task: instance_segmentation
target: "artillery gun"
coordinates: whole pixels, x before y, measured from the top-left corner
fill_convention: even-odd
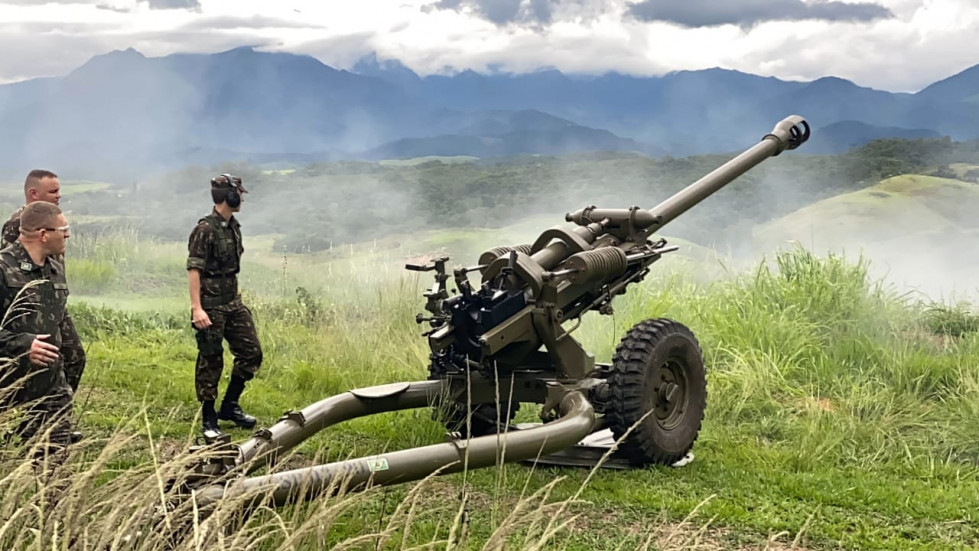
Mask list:
[[[494,248],[482,254],[476,265],[447,271],[448,257],[437,258],[427,265],[407,265],[408,270],[433,273],[434,285],[425,291],[427,315],[419,314],[415,321],[429,324],[425,332],[431,351],[430,380],[389,384],[346,392],[284,415],[278,422],[237,446],[229,441],[210,441],[208,448],[224,452],[209,456],[186,481],[200,505],[260,488],[271,490],[267,497],[275,505],[311,498],[342,484],[349,489],[411,481],[430,475],[496,465],[500,462],[553,459],[558,463],[593,464],[595,455],[575,454],[575,446],[589,435],[610,430],[618,446],[614,456],[619,466],[673,464],[689,453],[701,428],[707,397],[705,367],[697,339],[687,327],[670,319],[646,319],[630,329],[619,344],[611,364],[600,364],[571,336],[586,312],[612,313],[612,300],[649,274],[650,265],[677,248],[652,237],[655,232],[763,160],[802,145],[810,136],[809,124],[799,115],[783,119],[758,143],[650,210],[586,207],[565,216],[570,224],[547,229],[531,244]],[[247,476],[324,428],[357,416],[420,407],[434,407],[451,429],[448,442],[255,477]],[[542,424],[527,429],[509,425],[520,403],[541,403]]]

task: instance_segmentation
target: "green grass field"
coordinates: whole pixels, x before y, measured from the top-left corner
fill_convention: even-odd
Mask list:
[[[83,180],[68,180],[61,183],[61,195],[68,196],[80,194],[93,191],[105,190],[111,188],[112,184],[105,182],[98,182]]]
[[[454,156],[439,156],[434,155],[407,159],[391,159],[379,161],[379,164],[383,166],[415,166],[423,163],[432,162],[438,162],[446,164],[461,163],[476,161],[478,157],[462,155]]]
[[[529,467],[513,464],[257,513],[229,531],[237,504],[229,503],[207,522],[169,529],[180,534],[176,549],[403,549],[967,549],[979,546],[979,381],[977,320],[970,304],[917,303],[873,281],[860,258],[815,257],[800,249],[769,256],[767,262],[736,272],[692,248],[686,256],[661,260],[648,280],[617,301],[613,318],[590,313],[576,335],[600,361],[609,361],[619,339],[636,321],[669,316],[691,327],[701,341],[708,367],[708,410],[691,465],[624,471]],[[66,467],[75,472],[67,498],[54,508],[45,506],[23,464],[11,450],[0,456],[0,547],[7,549],[166,549],[165,531],[147,521],[161,502],[161,479],[178,468],[199,427],[192,375],[196,350],[189,322],[181,245],[159,243],[126,234],[73,239],[68,262],[72,313],[88,349],[88,367],[76,403],[76,419],[87,436]],[[251,240],[241,283],[257,320],[265,354],[265,366],[246,392],[242,403],[267,427],[282,414],[352,388],[425,378],[428,349],[413,316],[422,310],[421,290],[431,282],[401,270],[406,259],[445,249],[460,249],[490,240],[480,232],[457,232],[393,246],[372,243],[300,257],[269,252],[269,238]],[[445,432],[426,410],[357,419],[325,431],[298,447],[285,464],[291,467],[440,442]],[[524,407],[518,420],[535,421],[534,407]],[[175,510],[166,522],[193,517]],[[249,431],[233,430],[236,441],[249,437]],[[474,256],[454,258],[460,264],[473,264]]]

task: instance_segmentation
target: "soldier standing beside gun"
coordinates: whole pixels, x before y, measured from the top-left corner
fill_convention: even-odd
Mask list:
[[[211,194],[215,206],[211,214],[201,219],[189,237],[187,269],[192,313],[192,324],[195,329],[199,352],[196,364],[195,381],[197,397],[202,404],[202,422],[205,435],[211,432],[220,435],[218,419],[234,422],[238,427],[253,428],[257,420],[242,410],[238,403],[247,381],[253,378],[262,363],[262,353],[251,312],[241,301],[237,280],[243,248],[240,226],[233,213],[240,211],[243,193],[247,193],[240,178],[224,174],[211,180]],[[223,368],[223,344],[225,338],[234,357],[233,371],[220,410],[215,411],[217,388]]]
[[[26,417],[17,431],[25,439],[51,427],[46,445],[39,448],[39,456],[63,449],[73,440],[70,422],[73,392],[66,380],[63,359],[62,326],[66,311],[68,291],[62,259],[69,234],[69,226],[59,207],[39,200],[29,204],[21,210],[19,241],[0,252],[0,316],[5,321],[0,333],[0,356],[12,359],[0,372],[0,388],[3,394],[0,410],[22,406],[26,407]]]
[[[0,234],[2,241],[0,248],[6,248],[18,241],[21,225],[21,217],[26,206],[36,202],[45,202],[58,206],[60,202],[60,186],[57,174],[47,170],[34,169],[28,175],[24,184],[25,206],[15,211],[8,221],[4,223]],[[73,391],[76,393],[86,365],[86,355],[80,338],[70,315],[66,312],[60,329],[61,337],[61,353],[63,358],[66,378]],[[63,266],[65,257],[59,256],[58,260]],[[82,435],[76,432],[72,438],[79,439]]]

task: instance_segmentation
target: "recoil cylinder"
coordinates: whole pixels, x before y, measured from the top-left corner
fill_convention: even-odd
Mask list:
[[[508,246],[501,246],[495,247],[486,251],[479,256],[478,264],[483,265],[488,265],[499,258],[507,255],[514,250],[525,254],[530,255],[532,250],[532,244],[520,244],[522,245]]]
[[[591,281],[617,277],[626,271],[628,266],[628,260],[625,252],[621,249],[614,247],[606,247],[578,253],[570,257],[561,268],[568,272],[568,279],[573,283],[579,284]]]

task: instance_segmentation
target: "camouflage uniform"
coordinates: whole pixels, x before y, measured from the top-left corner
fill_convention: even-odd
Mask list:
[[[83,345],[70,316],[66,311],[60,328],[61,342],[61,353],[64,359],[65,376],[74,393],[77,392],[78,386],[86,365],[86,357]],[[0,248],[5,248],[17,242],[20,234],[20,219],[24,206],[16,210],[0,231]],[[58,255],[57,259],[64,266],[64,255]]]
[[[197,358],[195,382],[198,401],[216,401],[218,384],[223,368],[223,339],[227,340],[231,352],[234,357],[233,374],[247,381],[252,379],[262,363],[262,351],[251,312],[241,301],[237,280],[243,248],[240,225],[233,215],[227,222],[215,211],[201,219],[190,235],[188,247],[189,253],[187,268],[201,271],[201,305],[213,324],[205,330],[195,330],[199,353]]]
[[[43,266],[36,265],[19,242],[0,251],[0,306],[4,322],[0,334],[0,356],[12,359],[0,371],[0,387],[4,392],[0,408],[25,407],[26,418],[18,432],[24,437],[31,437],[47,422],[53,423],[48,443],[57,446],[66,446],[70,441],[70,417],[73,393],[65,378],[63,355],[47,366],[39,366],[30,362],[28,355],[34,338],[39,334],[49,334],[48,342],[60,348],[63,346],[61,330],[66,312],[68,290],[63,264],[54,257],[49,257]]]

